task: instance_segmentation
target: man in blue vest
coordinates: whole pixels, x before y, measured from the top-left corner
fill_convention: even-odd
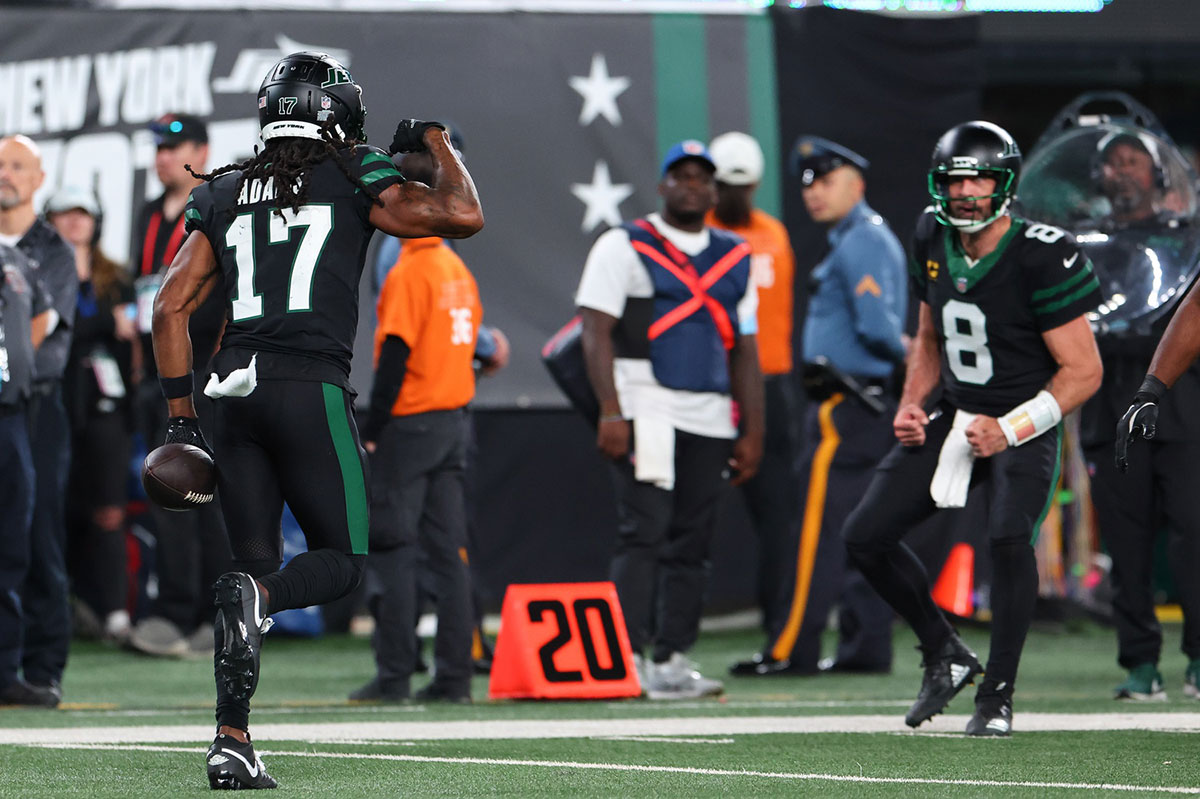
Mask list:
[[[610,572],[618,593],[644,689],[651,699],[681,699],[720,694],[722,682],[702,677],[684,655],[697,638],[719,496],[729,479],[739,485],[754,475],[761,457],[764,420],[763,383],[756,348],[756,294],[749,277],[749,246],[738,236],[705,225],[705,216],[716,200],[713,160],[703,143],[689,139],[670,148],[661,165],[662,211],[603,233],[590,251],[576,298],[583,320],[583,345],[589,378],[600,405],[596,446],[612,463],[618,506],[618,542]],[[652,644],[651,662],[642,662],[643,652]]]

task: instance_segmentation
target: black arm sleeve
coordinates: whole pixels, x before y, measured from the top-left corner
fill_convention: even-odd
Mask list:
[[[395,403],[402,387],[411,350],[405,341],[400,337],[388,335],[382,344],[376,369],[374,382],[370,396],[370,408],[360,436],[365,441],[375,441],[391,416],[391,410]]]

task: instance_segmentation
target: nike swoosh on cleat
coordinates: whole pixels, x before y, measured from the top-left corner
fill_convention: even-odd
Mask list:
[[[227,749],[223,749],[223,751],[241,761],[246,767],[249,774],[252,778],[257,778],[259,775],[259,769],[257,763],[251,764],[244,756],[237,752]]]
[[[1063,260],[1063,265],[1065,269],[1070,269],[1074,264],[1078,256],[1078,253],[1074,253],[1069,259],[1065,258]]]
[[[1010,728],[1009,722],[1003,719],[993,719],[986,724],[987,729],[1003,732],[1008,732]]]

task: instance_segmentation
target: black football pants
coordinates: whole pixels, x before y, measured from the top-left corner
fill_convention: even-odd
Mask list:
[[[1116,470],[1112,442],[1088,448],[1086,453],[1092,478],[1092,499],[1095,506],[1102,541],[1112,559],[1113,609],[1118,638],[1118,663],[1126,669],[1160,661],[1163,634],[1154,610],[1154,557],[1156,533],[1165,526],[1168,531],[1168,557],[1184,618],[1182,650],[1189,659],[1200,659],[1200,580],[1196,577],[1200,561],[1200,442],[1154,440],[1137,442],[1129,448],[1129,470],[1124,475]]]
[[[254,575],[268,592],[270,612],[321,604],[337,599],[355,589],[361,577],[368,541],[368,503],[365,459],[353,418],[350,393],[332,384],[301,381],[262,380],[248,397],[227,397],[216,400],[213,447],[218,471],[218,489],[233,556],[233,569]],[[284,501],[289,505],[305,536],[308,551],[294,556],[282,570],[281,516]],[[217,675],[217,722],[246,730],[249,706],[230,697]],[[215,637],[219,647],[223,632],[218,622]]]
[[[1016,678],[1020,655],[1036,605],[1038,578],[1033,542],[1051,501],[1058,474],[1062,425],[1026,443],[973,463],[971,502],[985,501],[988,538],[993,567],[991,644],[986,669],[987,679],[1010,690]],[[897,444],[880,464],[863,500],[849,517],[843,531],[850,557],[874,588],[911,624],[926,652],[938,648],[953,630],[930,596],[929,578],[917,557],[900,541],[913,527],[937,511],[929,490],[941,447],[951,426],[955,409],[942,402],[939,415],[926,427],[926,443],[913,448]]]

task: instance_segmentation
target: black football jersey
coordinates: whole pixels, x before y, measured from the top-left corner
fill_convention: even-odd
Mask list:
[[[1052,226],[1014,217],[1010,228],[993,252],[969,266],[956,230],[938,224],[933,214],[926,212],[917,222],[910,265],[914,296],[929,304],[941,345],[941,378],[947,400],[962,410],[999,417],[1044,389],[1058,368],[1041,335],[1097,307],[1103,299],[1092,265],[1070,234]]]
[[[307,201],[297,212],[285,207],[279,214],[271,181],[249,180],[238,190],[238,170],[221,176],[193,190],[185,211],[186,231],[200,230],[208,238],[223,273],[227,323],[216,362],[219,371],[247,364],[250,353],[257,353],[256,370],[259,378],[312,380],[347,385],[358,317],[358,288],[368,245],[374,229],[368,219],[373,200],[348,178],[330,157],[304,173],[302,180],[309,181]],[[383,150],[363,145],[341,153],[350,172],[377,194],[404,179]]]

